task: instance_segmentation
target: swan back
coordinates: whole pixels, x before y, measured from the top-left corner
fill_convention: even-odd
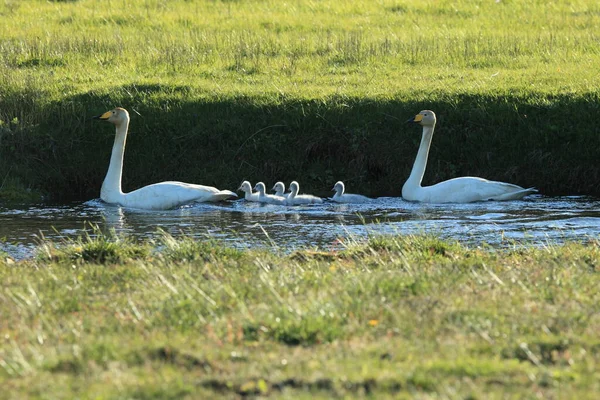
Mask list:
[[[212,202],[225,200],[232,197],[237,197],[236,194],[228,190],[222,190],[212,187],[173,181],[165,181],[146,186],[128,193],[125,193],[122,200],[118,204],[126,207],[142,209],[161,210],[175,208],[187,203],[196,202]]]

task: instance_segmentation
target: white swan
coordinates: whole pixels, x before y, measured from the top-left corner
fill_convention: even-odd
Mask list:
[[[279,181],[278,180],[271,190],[274,191],[276,196],[279,196],[287,198],[289,195],[289,193],[285,193],[285,185],[283,182]]]
[[[244,198],[246,201],[255,202],[259,202],[259,193],[257,192],[252,193],[252,187],[249,181],[243,181],[240,186],[237,190],[239,191],[243,191],[245,193]]]
[[[298,196],[299,186],[298,181],[291,181],[289,189],[290,192],[286,200],[286,204],[290,205],[311,204],[319,204],[323,202],[321,198],[311,195],[303,194]]]
[[[371,199],[365,196],[356,194],[344,194],[345,189],[345,185],[342,181],[338,181],[334,186],[332,190],[336,192],[335,194],[331,199],[332,201],[340,203],[362,203],[369,202]]]
[[[426,167],[428,155],[436,121],[436,117],[434,111],[424,110],[407,122],[417,123],[423,126],[422,140],[410,175],[402,189],[402,196],[405,200],[435,203],[465,203],[489,200],[513,200],[520,199],[529,194],[537,192],[535,188],[526,189],[517,185],[502,182],[492,181],[476,177],[460,177],[441,182],[431,186],[422,187],[421,183]]]
[[[174,208],[190,202],[214,202],[237,196],[234,192],[227,190],[220,190],[212,187],[172,181],[162,182],[146,186],[125,194],[121,188],[121,184],[123,164],[123,159],[130,118],[128,112],[122,108],[116,108],[93,118],[110,122],[116,126],[116,134],[108,170],[102,185],[100,197],[105,202],[133,208],[158,210]]]
[[[258,201],[264,203],[273,204],[284,205],[286,204],[286,200],[284,197],[266,194],[266,188],[264,182],[259,182],[255,185],[254,189],[258,191]]]

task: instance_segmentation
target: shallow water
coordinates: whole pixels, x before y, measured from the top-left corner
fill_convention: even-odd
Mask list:
[[[329,203],[318,205],[288,207],[250,203],[241,200],[214,204],[194,204],[170,211],[150,211],[134,210],[108,205],[99,200],[63,205],[0,207],[0,249],[19,259],[30,256],[42,237],[49,239],[74,238],[91,229],[89,223],[98,225],[101,230],[115,229],[119,233],[141,239],[156,237],[159,228],[176,236],[182,234],[200,237],[213,236],[238,247],[275,246],[286,251],[308,246],[325,248],[338,247],[340,238],[359,240],[371,234],[409,234],[434,233],[442,238],[453,239],[472,245],[487,243],[493,246],[508,246],[516,241],[537,244],[554,243],[600,237],[600,199],[585,197],[547,197],[536,195],[521,201],[434,205],[406,202],[399,198],[379,198],[368,204],[344,205]]]

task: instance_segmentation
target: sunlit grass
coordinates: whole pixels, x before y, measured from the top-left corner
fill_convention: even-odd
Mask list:
[[[439,109],[440,133],[432,149],[431,181],[485,171],[485,176],[557,191],[596,191],[598,135],[590,121],[597,116],[600,6],[593,1],[319,1],[7,0],[0,3],[0,194],[31,188],[70,194],[96,194],[105,169],[113,131],[87,121],[90,116],[119,104],[131,108],[133,120],[124,176],[126,188],[169,178],[235,186],[242,177],[268,180],[298,178],[307,189],[329,189],[334,180],[349,177],[374,193],[399,195],[400,182],[410,169],[419,134],[399,125],[422,107]],[[430,236],[377,236],[336,251],[298,250],[292,254],[228,248],[218,241],[162,236],[153,243],[136,243],[117,235],[92,230],[80,239],[41,243],[38,258],[17,262],[0,253],[0,384],[11,397],[206,398],[254,395],[306,398],[343,396],[459,398],[542,397],[593,398],[599,391],[598,357],[600,248],[598,240],[539,248],[519,246],[506,250],[467,247]]]
[[[597,113],[598,83],[600,10],[596,2],[441,1],[278,1],[90,0],[67,1],[11,0],[0,3],[0,178],[12,184],[0,187],[1,197],[19,199],[27,188],[56,198],[97,196],[111,142],[105,126],[89,123],[90,116],[120,104],[130,110],[133,120],[123,185],[136,187],[159,180],[177,179],[231,188],[242,180],[298,180],[313,192],[323,190],[339,179],[353,179],[359,191],[373,196],[399,195],[399,182],[407,176],[414,154],[417,134],[398,123],[423,108],[435,108],[449,140],[437,135],[431,160],[439,160],[430,180],[434,182],[462,173],[537,187],[545,193],[596,193],[598,135],[587,122]]]
[[[596,64],[600,55],[596,43],[600,37],[594,28],[600,21],[600,10],[595,2],[537,3],[454,1],[435,2],[359,1],[286,2],[270,1],[203,2],[177,1],[123,1],[104,4],[88,0],[72,2],[31,1],[5,2],[0,8],[3,31],[0,58],[9,87],[33,86],[50,92],[51,97],[72,93],[143,83],[200,86],[211,96],[221,93],[281,94],[304,98],[313,98],[336,93],[387,97],[398,92],[414,94],[422,91],[485,92],[498,89],[555,92],[591,90],[596,77],[590,67]]]
[[[160,242],[122,246],[122,252],[99,265],[93,258],[72,258],[84,248],[115,243],[115,236],[98,234],[60,245],[46,242],[49,248],[60,248],[65,257],[40,258],[7,264],[0,259],[0,311],[4,318],[0,329],[3,345],[0,351],[0,379],[17,397],[53,395],[65,397],[85,397],[89,395],[175,398],[199,391],[210,397],[250,394],[330,397],[350,395],[444,397],[449,389],[459,396],[494,397],[526,395],[584,397],[598,391],[597,354],[600,248],[597,241],[502,250],[466,247],[427,236],[378,236],[334,253],[303,250],[287,255],[262,251],[229,249],[217,243],[196,242],[190,238],[176,239],[164,234],[159,248],[181,249],[161,252],[147,251]]]
[[[151,247],[138,245],[134,244],[130,238],[118,236],[114,230],[105,233],[96,225],[90,225],[89,229],[85,229],[85,234],[75,239],[71,238],[66,238],[59,242],[46,241],[43,237],[37,251],[37,257],[43,262],[73,262],[77,263],[86,262],[92,262],[100,264],[109,263],[121,263],[138,258],[143,258],[149,255]]]

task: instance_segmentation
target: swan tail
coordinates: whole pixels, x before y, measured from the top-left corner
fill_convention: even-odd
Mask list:
[[[491,197],[489,200],[501,201],[516,200],[522,199],[524,197],[530,194],[537,193],[538,191],[537,189],[533,188],[526,188],[528,189],[523,189],[512,192],[506,193],[496,196]]]
[[[230,198],[238,198],[237,194],[229,190],[219,190],[218,192],[213,195],[214,202],[215,201],[222,201],[226,200]]]

